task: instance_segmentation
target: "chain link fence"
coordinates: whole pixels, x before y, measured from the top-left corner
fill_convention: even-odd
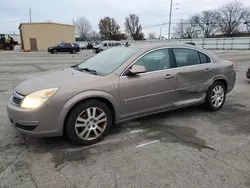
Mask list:
[[[184,43],[191,42],[195,43],[196,46],[206,49],[215,50],[250,50],[250,37],[234,37],[230,38],[210,38],[190,39],[171,39],[170,42],[173,43]],[[156,40],[134,41],[127,41],[130,43],[167,43],[170,41],[166,40]]]

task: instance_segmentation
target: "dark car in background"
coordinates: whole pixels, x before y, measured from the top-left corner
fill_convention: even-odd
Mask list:
[[[74,53],[74,54],[80,51],[80,48],[78,44],[74,43],[62,43],[56,46],[53,46],[48,48],[48,52],[53,53],[51,54],[55,54],[59,52],[65,52]]]
[[[250,78],[250,67],[249,67],[247,72],[246,75],[249,80]]]

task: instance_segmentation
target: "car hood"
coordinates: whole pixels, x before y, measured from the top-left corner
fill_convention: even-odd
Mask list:
[[[51,88],[62,88],[71,85],[78,85],[78,86],[87,82],[89,83],[96,80],[96,79],[100,79],[103,77],[99,76],[90,74],[85,72],[81,72],[72,68],[67,68],[65,69],[60,69],[52,71],[45,72],[31,77],[25,80],[18,85],[15,89],[16,92],[23,95],[26,95],[32,92],[39,90]]]

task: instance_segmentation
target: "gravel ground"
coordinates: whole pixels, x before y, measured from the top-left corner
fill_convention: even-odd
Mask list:
[[[250,83],[245,76],[246,71],[250,64],[250,51],[215,51],[220,57],[234,61],[237,74],[237,79],[235,88],[227,97],[224,108],[218,112],[212,113],[197,107],[183,109],[142,118],[117,126],[105,140],[95,145],[86,147],[78,147],[70,144],[67,139],[59,137],[55,138],[34,138],[23,136],[10,126],[5,108],[6,103],[16,85],[29,76],[44,71],[57,68],[66,67],[83,60],[93,55],[91,51],[84,51],[75,55],[69,54],[61,54],[53,55],[45,52],[23,53],[6,52],[0,51],[0,188],[19,188],[66,188],[91,187],[95,188],[130,187],[165,187],[177,188],[186,187],[223,188],[250,187],[250,97],[249,92]]]

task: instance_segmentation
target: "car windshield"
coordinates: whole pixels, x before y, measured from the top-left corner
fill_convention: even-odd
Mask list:
[[[116,47],[102,52],[99,54],[79,64],[78,67],[81,69],[88,69],[96,71],[97,74],[100,75],[104,76],[109,74],[115,70],[119,67],[126,61],[140,50],[135,48]]]

